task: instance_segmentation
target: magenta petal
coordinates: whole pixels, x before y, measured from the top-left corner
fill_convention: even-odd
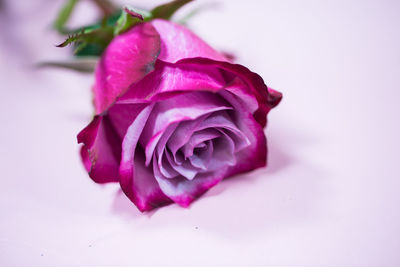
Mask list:
[[[231,82],[226,85],[224,89],[230,92],[239,97],[240,101],[247,104],[246,105],[252,114],[258,110],[259,106],[259,104],[255,96],[249,89],[245,82],[240,78],[234,75],[233,74],[229,75],[225,72],[226,80]],[[228,77],[231,76],[233,77]]]
[[[186,161],[183,161],[182,164],[177,164],[175,163],[173,157],[169,154],[171,153],[166,153],[165,155],[171,167],[177,172],[184,177],[189,180],[192,180],[196,175],[199,171],[199,169],[191,165],[190,162]]]
[[[96,69],[96,82],[94,87],[96,112],[99,114],[108,108],[117,98],[125,93],[131,84],[138,81],[154,69],[154,64],[160,51],[160,37],[154,27],[148,23],[143,23],[136,26],[127,32],[114,38],[102,55],[101,59]]]
[[[157,145],[156,153],[153,152],[153,164],[157,163],[161,173],[167,178],[171,178],[175,177],[179,175],[179,173],[174,170],[171,166],[171,165],[168,161],[168,159],[165,154],[170,152],[166,149],[166,144],[168,140],[173,133],[176,129],[179,124],[180,123],[174,123],[167,127],[166,131],[164,132]]]
[[[244,142],[249,143],[249,141],[246,135],[232,122],[231,118],[227,112],[225,111],[218,111],[220,112],[216,112],[211,116],[209,116],[200,123],[197,128],[197,131],[209,128],[217,128],[221,130],[226,129],[224,130],[228,130],[244,140]],[[244,112],[248,113],[247,111]],[[235,114],[236,112],[232,113]]]
[[[206,129],[204,130],[195,132],[190,139],[188,143],[187,143],[182,147],[182,151],[184,155],[188,158],[192,156],[193,154],[193,150],[200,144],[208,140],[210,140],[221,136],[221,132],[220,132],[215,129]]]
[[[207,58],[188,58],[180,60],[174,64],[170,64],[157,59],[155,71],[148,75],[140,82],[132,86],[128,92],[120,100],[129,103],[146,101],[151,102],[169,98],[173,95],[180,94],[185,91],[201,91],[218,92],[222,90],[227,90],[238,96],[255,118],[263,127],[266,125],[266,116],[269,111],[279,103],[282,97],[281,93],[271,89],[268,89],[263,80],[258,74],[252,72],[244,66],[227,62],[218,61]]]
[[[179,177],[171,179],[164,178],[156,169],[154,173],[160,187],[164,194],[178,204],[184,207],[188,207],[191,202],[203,194],[209,189],[214,186],[223,179],[227,170],[227,166],[221,166],[221,168],[215,172],[207,173],[200,173],[196,175],[195,179],[189,180],[183,177]]]
[[[179,60],[184,58],[199,57],[204,57],[221,61],[230,61],[221,53],[219,53],[185,27],[169,21],[159,19],[155,19],[150,22],[156,29],[160,36],[162,44],[159,58],[164,61],[174,63]]]
[[[154,72],[150,73],[140,81],[132,85],[125,95],[119,99],[118,102],[123,103],[151,102],[163,100],[175,95],[179,95],[186,92],[195,91],[204,91],[217,92],[222,89],[223,89],[226,84],[225,79],[218,68],[209,68],[208,66],[183,64],[172,64],[158,60],[157,59]]]
[[[227,62],[217,61],[207,58],[185,58],[173,64],[157,60],[155,70],[138,83],[134,84],[124,96],[120,98],[119,102],[124,103],[152,102],[164,100],[188,91],[206,91],[214,93],[224,90],[231,92],[239,97],[240,101],[244,103],[248,110],[263,127],[266,125],[266,116],[270,110],[278,104],[282,97],[281,93],[271,89],[268,89],[263,80],[258,74],[252,72],[245,67],[237,64],[232,64]]]
[[[231,138],[225,136],[215,140],[213,143],[214,145],[214,151],[211,163],[210,164],[209,169],[214,170],[219,168],[224,165],[227,165],[232,166],[236,164],[236,160],[234,143]]]
[[[238,127],[248,139],[248,146],[236,153],[236,164],[230,167],[225,177],[228,177],[236,174],[253,170],[257,168],[263,167],[266,165],[267,153],[267,147],[265,135],[262,127],[254,118],[251,113],[247,112],[247,109],[241,101],[236,96],[229,92],[222,93],[228,101],[234,106],[236,118],[235,120]]]
[[[162,136],[156,141],[153,137],[151,145],[149,146],[156,146],[156,153],[152,149],[152,152],[148,153],[149,158],[152,155],[153,164],[157,164],[158,167],[163,175],[168,178],[172,178],[179,175],[171,166],[166,158],[165,154],[166,152],[165,145],[171,135],[175,130],[178,124],[179,123],[172,123],[172,124],[168,126],[164,133],[163,133],[159,136]],[[150,162],[150,160],[146,159],[146,166],[148,166]]]
[[[281,101],[282,94],[274,90],[268,90],[268,89],[263,80],[259,75],[251,71],[247,68],[238,64],[232,64],[227,62],[217,61],[207,58],[186,58],[188,59],[183,59],[177,62],[177,64],[184,64],[201,65],[220,69],[224,73],[228,83],[233,82],[236,77],[240,78],[246,86],[244,87],[229,87],[225,88],[239,97],[246,95],[251,95],[255,97],[258,103],[258,109],[253,114],[257,122],[264,128],[266,124],[266,114]],[[244,101],[246,109],[249,110],[249,106]]]
[[[211,115],[212,114],[206,114],[194,120],[181,122],[169,139],[167,143],[167,146],[170,150],[175,157],[176,152],[189,141],[194,132],[198,129],[198,127],[207,117]]]
[[[278,105],[280,102],[282,98],[282,93],[271,88],[268,88],[269,95],[268,98],[268,103],[269,103],[271,108],[272,108]]]
[[[135,168],[134,172],[133,183],[133,193],[134,197],[135,198],[131,199],[141,212],[151,210],[158,207],[163,206],[172,202],[161,190],[154,176],[152,169],[146,166],[145,165],[145,159],[143,151],[141,149],[137,149],[134,161]],[[125,190],[128,188],[125,185]],[[126,193],[128,191],[123,191]]]
[[[206,142],[206,149],[204,150],[200,153],[198,155],[194,154],[189,158],[190,161],[193,166],[199,168],[203,171],[205,171],[207,170],[212,157],[213,151],[214,150],[213,146],[213,142],[210,140]]]
[[[84,145],[81,150],[81,154],[83,162],[91,178],[97,183],[118,182],[118,172],[121,150],[121,142],[119,137],[114,130],[112,125],[110,122],[108,117],[99,116],[95,116],[92,122],[78,134],[78,143],[83,143]]]
[[[169,158],[166,153],[170,153],[169,152],[165,152],[157,161],[156,155],[153,155],[153,164],[157,164],[158,167],[162,175],[167,178],[173,178],[180,175],[172,166],[172,164]]]
[[[153,112],[149,117],[146,126],[143,131],[143,134],[140,139],[140,142],[145,149],[146,157],[146,165],[149,164],[157,144],[162,136],[162,135],[170,125],[182,121],[195,119],[205,114],[211,113],[215,111],[230,109],[231,108],[222,98],[215,94],[207,92],[192,92],[179,95],[157,103],[155,104]],[[180,131],[178,129],[175,133]]]
[[[161,191],[150,169],[145,166],[145,159],[144,152],[141,148],[137,146],[139,138],[150,114],[153,108],[152,105],[143,109],[129,127],[122,143],[122,155],[120,169],[120,180],[121,188],[131,201],[142,211],[150,210],[154,208],[172,202]]]
[[[157,154],[159,165],[161,161],[161,159],[160,159],[163,153],[165,153],[166,149],[166,145],[171,136],[175,131],[176,129],[180,124],[181,123],[174,123],[170,125],[169,125],[166,130],[163,134],[159,141],[157,145]]]
[[[145,107],[149,106],[149,104],[117,104],[117,103],[108,109],[107,115],[110,119],[116,131],[121,138],[121,140],[123,139],[129,126],[131,125],[136,118]]]
[[[82,146],[80,150],[80,154],[81,156],[82,162],[85,168],[88,173],[90,172],[92,163],[91,163],[88,149],[85,148],[85,146]]]

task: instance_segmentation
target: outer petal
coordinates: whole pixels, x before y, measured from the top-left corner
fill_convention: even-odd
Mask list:
[[[102,112],[115,102],[116,98],[125,93],[131,84],[140,80],[147,74],[153,70],[155,61],[160,51],[160,38],[154,27],[148,23],[143,23],[136,26],[131,30],[113,39],[105,51],[96,69],[96,81],[94,89],[95,99],[95,107],[98,114]]]
[[[110,120],[116,131],[122,140],[125,136],[128,128],[133,122],[136,118],[149,104],[137,103],[139,104],[115,104],[107,111],[107,115],[110,119]]]
[[[96,116],[91,123],[78,134],[78,143],[83,143],[84,145],[81,150],[82,160],[91,178],[97,183],[118,182],[118,173],[121,150],[121,140],[114,130],[108,118],[103,116]]]
[[[247,112],[246,108],[242,102],[235,95],[228,91],[220,93],[234,106],[235,114],[236,114],[235,123],[242,132],[246,135],[249,140],[249,144],[247,147],[236,153],[237,164],[231,166],[224,176],[227,177],[240,173],[249,171],[266,166],[267,156],[267,149],[266,138],[262,127],[254,118],[251,113]]]
[[[119,100],[122,103],[153,102],[167,98],[185,91],[204,91],[217,92],[223,89],[227,90],[238,96],[247,109],[263,127],[266,125],[266,114],[281,101],[282,94],[272,89],[268,89],[263,80],[260,76],[241,65],[218,61],[206,58],[189,58],[181,60],[174,64],[167,63],[162,61],[157,60],[155,71],[148,75],[140,82],[132,86],[128,92]]]
[[[145,161],[143,150],[137,146],[139,138],[150,114],[153,108],[152,104],[142,110],[127,130],[125,137],[122,144],[122,156],[120,168],[120,184],[123,191],[134,204],[142,211],[150,210],[158,206],[164,205],[172,201],[164,195],[160,189],[158,184],[150,168],[146,168],[144,161]]]
[[[258,123],[264,127],[266,124],[266,114],[281,101],[282,95],[280,92],[273,90],[269,90],[260,76],[242,65],[212,60],[207,58],[187,58],[189,59],[184,59],[178,62],[184,64],[203,65],[212,68],[216,68],[220,69],[226,78],[228,83],[233,81],[237,77],[241,79],[246,85],[246,87],[239,88],[235,87],[226,89],[239,96],[242,94],[254,96],[257,100],[258,104],[258,108],[253,114]]]
[[[127,93],[118,100],[119,103],[155,102],[170,97],[177,94],[179,95],[187,91],[207,91],[216,92],[224,87],[227,84],[219,69],[206,66],[190,64],[172,64],[157,60],[154,71],[137,83],[132,85]]]
[[[162,44],[159,59],[168,62],[174,63],[179,60],[184,58],[203,57],[221,61],[229,61],[223,54],[218,52],[215,50],[184,26],[168,21],[160,19],[156,19],[150,22],[156,29],[160,35]]]
[[[186,180],[188,179],[182,177],[170,179],[163,177],[156,167],[154,169],[154,174],[157,180],[162,191],[171,199],[178,204],[184,207],[188,207],[191,202],[203,194],[212,187],[222,180],[225,176],[228,166],[222,166],[218,171],[211,173],[202,173],[197,175],[195,179],[191,180]]]

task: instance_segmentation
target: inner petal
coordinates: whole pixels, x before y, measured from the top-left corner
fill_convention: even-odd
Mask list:
[[[154,153],[153,158],[153,164],[157,164],[157,166],[162,174],[163,175],[167,178],[172,178],[177,176],[180,175],[175,169],[173,169],[171,165],[166,156],[165,157],[163,153],[161,156],[161,160],[160,158],[157,162],[157,157]],[[166,153],[168,153],[167,151]]]
[[[213,113],[213,115],[206,118],[199,124],[197,130],[200,130],[208,128],[220,128],[229,130],[246,140],[247,138],[232,120],[232,119],[227,112],[228,111],[220,111]]]
[[[176,152],[189,141],[194,132],[196,131],[199,126],[207,117],[211,115],[212,114],[206,114],[194,120],[181,122],[177,128],[168,140],[167,145],[170,150],[174,156],[175,157]]]
[[[236,164],[236,159],[234,149],[234,145],[233,140],[226,136],[224,136],[213,140],[214,150],[210,164],[210,168],[214,170],[221,167],[223,165],[227,165],[232,166]]]
[[[237,132],[234,132],[227,129],[223,129],[219,128],[218,130],[224,135],[229,138],[234,142],[235,152],[238,152],[242,150],[250,145],[250,140],[241,132],[240,136]]]
[[[171,154],[170,152],[165,153],[169,163],[174,170],[186,178],[190,180],[191,180],[195,177],[199,170],[199,168],[197,168],[191,165],[190,161],[183,161],[179,166],[175,161]]]
[[[206,114],[221,110],[232,109],[220,96],[219,98],[217,94],[206,92],[193,92],[189,93],[186,93],[173,97],[167,99],[163,101],[157,102],[150,116],[149,117],[140,140],[143,147],[146,147],[152,138],[164,132],[168,126],[174,123],[189,120],[194,120]]]
[[[203,142],[222,136],[221,132],[220,132],[215,129],[205,129],[194,133],[190,139],[189,142],[184,145],[181,149],[185,157],[188,158],[193,155],[193,151],[195,148],[199,148],[203,147],[204,149],[205,144],[203,144]]]
[[[152,156],[158,143],[161,139],[163,135],[167,132],[169,137],[173,133],[179,134],[178,139],[182,139],[182,137],[190,137],[192,134],[190,126],[185,132],[185,128],[176,131],[170,128],[175,128],[180,122],[189,121],[194,121],[195,124],[201,122],[207,115],[217,111],[231,109],[230,105],[222,98],[217,94],[209,92],[192,92],[181,94],[156,103],[148,120],[141,136],[139,142],[145,149],[146,161],[146,166],[150,163]],[[176,150],[172,152],[175,154]]]
[[[208,170],[208,166],[212,157],[213,151],[214,150],[213,145],[213,141],[209,140],[204,143],[203,143],[206,147],[199,153],[195,153],[190,157],[189,158],[190,161],[193,166],[201,169],[201,172],[206,171]]]

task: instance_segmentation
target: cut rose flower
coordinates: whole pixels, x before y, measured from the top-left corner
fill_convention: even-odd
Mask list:
[[[266,125],[266,114],[281,101],[281,93],[267,88],[262,78],[241,65],[233,64],[223,54],[216,51],[186,28],[165,20],[156,19],[149,22],[139,24],[127,32],[114,38],[103,54],[96,70],[96,80],[94,88],[94,99],[96,115],[93,120],[78,136],[78,142],[83,144],[81,155],[85,166],[91,178],[98,183],[119,182],[124,193],[142,212],[173,202],[185,207],[224,178],[265,166],[267,153],[266,139],[263,130]]]

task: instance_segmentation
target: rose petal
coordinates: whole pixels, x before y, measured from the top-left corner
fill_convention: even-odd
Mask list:
[[[99,114],[108,108],[117,98],[125,93],[131,84],[138,81],[154,69],[154,64],[160,51],[160,37],[155,28],[148,22],[137,25],[127,32],[114,38],[107,48],[104,52],[96,69],[96,81],[94,89],[96,112]]]
[[[190,93],[182,94],[164,101],[156,103],[153,111],[149,117],[146,126],[143,131],[143,134],[140,139],[140,142],[145,149],[146,157],[146,165],[149,164],[156,146],[158,142],[169,125],[182,121],[195,119],[205,114],[211,113],[215,111],[230,109],[230,107],[216,95],[208,92],[192,92]]]
[[[157,156],[159,159],[166,149],[166,145],[171,136],[175,131],[176,129],[180,124],[181,123],[172,123],[172,124],[168,126],[165,132],[164,132],[157,145]]]
[[[142,110],[150,104],[115,104],[108,110],[107,115],[110,119],[111,122],[119,136],[123,139],[129,126],[130,126]]]
[[[214,128],[225,129],[230,131],[234,133],[238,136],[242,138],[248,145],[250,142],[245,134],[232,122],[232,119],[229,114],[225,111],[218,111],[220,112],[216,112],[211,116],[209,116],[205,119],[198,125],[197,130],[198,131],[209,128]],[[231,114],[235,114],[238,112],[236,111]]]
[[[206,129],[204,130],[195,132],[187,143],[182,147],[182,151],[186,158],[192,157],[194,148],[200,144],[208,140],[212,140],[213,139],[221,136],[221,133],[215,129]]]
[[[137,148],[134,160],[134,167],[135,165],[134,174],[132,177],[132,185],[133,189],[132,192],[134,196],[134,200],[131,199],[138,208],[142,211],[146,211],[151,210],[158,207],[163,206],[172,202],[161,190],[155,178],[152,170],[145,165],[145,159],[144,152],[141,148]],[[125,189],[127,188],[125,185]]]
[[[181,175],[181,174],[176,171],[172,166],[170,161],[166,154],[163,154],[160,159],[157,160],[155,153],[153,156],[153,164],[157,164],[160,171],[163,176],[167,178],[173,178],[178,176]],[[169,153],[167,152],[166,152],[164,153]]]
[[[159,57],[161,60],[174,63],[180,59],[194,57],[205,57],[222,61],[229,61],[223,54],[218,52],[215,50],[184,26],[168,21],[160,19],[155,19],[150,22],[156,29],[160,36],[162,45],[161,46],[161,51]]]
[[[262,127],[261,126],[238,98],[238,97],[229,92],[226,91],[222,93],[227,100],[233,105],[236,112],[234,113],[236,117],[235,120],[237,126],[249,140],[248,146],[235,154],[237,162],[234,166],[231,166],[227,172],[225,177],[227,177],[240,173],[249,171],[266,166],[267,150],[266,138]]]
[[[166,195],[175,202],[180,205],[184,207],[188,207],[190,203],[204,193],[223,179],[227,170],[228,166],[221,166],[216,172],[212,173],[199,173],[194,180],[189,180],[183,177],[179,177],[171,179],[167,179],[161,175],[157,168],[154,168],[154,174],[157,181],[162,191]]]
[[[232,140],[234,144],[235,150],[235,152],[237,152],[245,148],[250,145],[250,141],[241,131],[240,134],[239,134],[235,132],[224,129],[219,129],[220,132]]]
[[[240,101],[244,103],[247,110],[252,113],[257,121],[264,127],[266,124],[266,114],[281,101],[282,94],[272,89],[268,89],[263,80],[258,74],[252,72],[244,66],[227,62],[218,61],[207,58],[188,58],[177,61],[174,65],[158,60],[155,71],[151,73],[140,82],[132,87],[120,100],[129,103],[146,101],[151,102],[166,99],[186,91],[203,91],[218,92],[223,89],[227,90],[238,96]]]
[[[212,157],[213,151],[213,143],[210,139],[208,142],[207,140],[207,149],[206,149],[199,154],[198,155],[194,154],[189,158],[190,161],[193,166],[201,169],[201,172],[205,171],[209,169],[208,167]]]
[[[82,146],[80,150],[80,153],[82,161],[83,164],[88,173],[90,172],[92,163],[91,164],[90,157],[88,149],[85,148],[85,146]]]
[[[143,150],[137,146],[139,138],[148,119],[153,108],[153,104],[143,109],[129,127],[122,143],[122,155],[120,169],[120,180],[121,188],[128,197],[141,211],[150,210],[158,206],[170,203],[170,199],[163,194],[154,178],[151,169],[145,167],[145,158]]]
[[[226,84],[224,77],[218,69],[200,65],[188,64],[172,64],[157,60],[154,71],[146,76],[139,82],[132,85],[125,95],[120,98],[118,102],[122,103],[153,102],[167,99],[183,92],[192,91],[204,91],[217,92],[223,88]]]
[[[252,95],[257,99],[258,105],[258,109],[253,114],[257,122],[264,128],[266,124],[266,114],[281,101],[282,94],[274,90],[268,90],[268,88],[261,77],[244,66],[237,64],[232,64],[227,62],[217,61],[207,58],[186,58],[177,62],[177,64],[190,64],[196,66],[200,65],[217,68],[221,70],[226,78],[234,79],[236,77],[240,78],[246,85],[245,87],[227,87],[226,89],[240,97],[244,95]],[[247,110],[250,108],[246,103],[242,101]],[[227,83],[234,81],[232,80],[227,80]]]
[[[83,147],[81,149],[82,160],[91,178],[97,183],[118,182],[118,171],[121,152],[121,141],[119,137],[116,133],[108,117],[100,116],[95,116],[91,123],[78,134],[78,143],[83,143]]]
[[[172,124],[168,126],[166,130],[162,135],[157,145],[157,153],[153,152],[153,164],[157,164],[157,166],[164,177],[168,178],[172,178],[180,175],[177,171],[173,169],[166,156],[165,157],[165,153],[168,153],[165,146],[169,138],[175,130],[177,127],[179,123],[172,123]]]
[[[214,170],[221,167],[223,165],[227,165],[232,166],[236,164],[236,160],[234,142],[228,137],[224,136],[217,139],[213,140],[214,150],[211,163],[209,167],[209,169]]]
[[[175,158],[175,162],[176,160],[176,154],[178,150],[188,142],[193,134],[198,128],[198,127],[207,117],[211,115],[211,112],[210,114],[206,114],[200,117],[195,120],[189,121],[185,121],[181,122],[177,128],[170,137],[167,143],[167,147],[168,147]]]
[[[170,153],[165,153],[165,155],[171,167],[181,175],[187,179],[190,180],[192,180],[196,175],[199,171],[199,169],[193,166],[186,160],[184,161],[180,164],[176,164],[176,163]]]

